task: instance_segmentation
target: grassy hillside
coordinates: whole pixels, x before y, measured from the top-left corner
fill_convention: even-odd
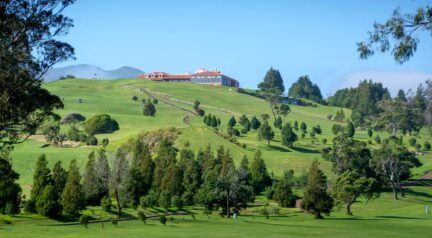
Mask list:
[[[331,128],[335,122],[327,119],[327,114],[336,112],[338,108],[323,106],[313,107],[291,106],[292,111],[285,120],[293,123],[296,119],[299,124],[304,121],[309,129],[313,126],[320,125],[323,131],[322,135],[316,135],[316,139],[311,139],[308,134],[305,139],[300,139],[296,144],[296,149],[288,149],[282,146],[280,140],[280,131],[274,128],[276,135],[269,148],[265,141],[258,141],[256,132],[252,131],[238,138],[239,142],[248,145],[244,149],[229,142],[216,134],[209,128],[204,125],[201,118],[179,108],[193,110],[191,104],[196,100],[200,101],[204,110],[221,118],[222,122],[222,129],[226,129],[228,119],[233,115],[238,118],[241,114],[259,117],[262,113],[272,114],[265,100],[235,92],[232,88],[206,86],[187,83],[160,83],[137,79],[129,79],[105,81],[95,80],[69,79],[45,84],[45,87],[64,101],[65,107],[57,112],[63,116],[73,112],[81,113],[88,118],[96,114],[105,113],[110,115],[119,122],[120,130],[111,134],[97,135],[99,140],[106,136],[111,142],[107,149],[111,152],[131,138],[142,132],[169,127],[183,128],[183,132],[179,135],[176,145],[181,148],[188,140],[194,149],[204,148],[210,143],[214,149],[220,146],[229,148],[237,163],[246,154],[250,159],[257,150],[261,150],[269,170],[279,177],[286,169],[292,169],[298,174],[307,170],[312,160],[317,159],[321,160],[321,166],[331,178],[332,176],[330,163],[321,159],[319,151],[322,147],[321,139],[326,138],[330,144],[333,136]],[[21,175],[21,183],[27,193],[32,180],[33,169],[36,159],[40,154],[45,153],[52,166],[56,160],[63,160],[65,167],[72,158],[77,159],[79,165],[83,167],[88,154],[99,147],[80,146],[76,148],[60,148],[50,147],[42,148],[43,142],[30,141],[16,147],[12,154],[15,168]],[[142,90],[149,91],[158,98],[169,102],[177,107],[160,102],[156,105],[157,112],[155,117],[143,117],[142,112],[142,105],[140,101],[149,97]],[[421,176],[426,171],[432,169],[432,163],[429,155],[422,157],[424,166],[415,170],[416,176]],[[369,140],[365,131],[356,131],[356,139]],[[425,139],[429,138],[424,131],[420,136]],[[136,103],[131,99],[136,95],[139,99]],[[188,124],[183,121],[186,115],[189,119]],[[389,135],[381,134],[382,139]],[[82,99],[82,103],[78,103],[78,99]],[[345,114],[350,114],[348,109]],[[422,138],[419,143],[424,143]]]

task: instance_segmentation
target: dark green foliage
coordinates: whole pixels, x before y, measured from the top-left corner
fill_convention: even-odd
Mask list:
[[[100,202],[100,205],[103,210],[107,212],[110,212],[112,207],[112,201],[109,195],[107,195],[103,197]]]
[[[274,189],[274,193],[273,198],[278,202],[281,207],[295,207],[296,201],[296,197],[293,192],[292,189],[294,185],[294,172],[291,170],[284,172],[284,176],[282,178],[279,182],[275,184]]]
[[[153,159],[152,159],[150,150],[148,145],[144,144],[138,139],[137,139],[134,144],[133,150],[132,165],[129,171],[129,178],[127,184],[127,191],[131,200],[136,205],[138,206],[140,197],[144,196],[147,194],[151,187],[155,165]]]
[[[96,146],[98,144],[98,140],[97,139],[94,135],[91,135],[86,138],[86,143],[87,145]]]
[[[275,119],[274,124],[275,128],[282,129],[282,122],[283,124],[282,119],[279,115],[276,120]]]
[[[320,126],[321,125],[318,125],[312,128],[312,130],[313,132],[319,135],[322,134],[322,130]]]
[[[336,135],[340,133],[340,132],[344,132],[344,128],[340,125],[338,124],[334,124],[332,127],[332,131],[334,135]]]
[[[147,218],[144,212],[140,210],[137,212],[137,213],[139,220],[141,220],[145,225],[146,223]]]
[[[345,113],[343,109],[341,107],[340,110],[336,112],[336,116],[334,118],[335,121],[341,122],[345,120]]]
[[[294,83],[293,83],[288,92],[288,96],[294,98],[302,98],[314,101],[320,103],[324,103],[321,92],[318,86],[318,85],[312,83],[308,75],[306,75],[299,77],[299,79]]]
[[[210,125],[211,127],[216,128],[218,127],[218,122],[216,116],[213,115],[211,118]]]
[[[68,124],[69,123],[74,123],[83,122],[87,119],[84,116],[78,113],[71,113],[67,115],[63,118],[62,123]]]
[[[129,164],[127,158],[126,159],[127,154],[122,148],[118,148],[115,153],[115,157],[112,163],[111,174],[109,180],[110,191],[113,195],[116,201],[118,216],[120,217],[122,213],[122,208],[126,205],[127,199],[127,183],[129,171]]]
[[[111,217],[111,219],[110,219],[112,224],[115,226],[119,225],[118,224],[118,219],[115,217]]]
[[[143,115],[146,116],[155,116],[156,112],[156,109],[154,105],[151,101],[148,101],[144,103],[143,108]]]
[[[0,60],[1,64],[0,83],[1,94],[0,107],[0,153],[10,151],[16,143],[22,142],[30,134],[34,134],[37,128],[49,118],[59,119],[54,110],[63,108],[63,104],[60,98],[50,93],[42,87],[43,80],[41,80],[42,75],[56,63],[72,58],[75,50],[69,44],[59,41],[59,35],[67,35],[69,28],[73,26],[72,20],[63,15],[65,9],[75,1],[62,1],[58,0],[44,1],[33,1],[24,0],[20,1],[1,1],[0,32]]]
[[[19,178],[19,174],[14,171],[10,162],[6,159],[0,156],[0,214],[7,214],[11,215],[19,213],[19,208],[21,201],[21,189],[18,183],[16,182]]]
[[[240,136],[240,131],[238,129],[234,128],[233,130],[232,128],[232,135],[238,137]]]
[[[200,102],[197,100],[195,100],[194,105],[193,107],[196,112],[199,116],[203,116],[205,115],[205,111],[198,106],[200,106]]]
[[[294,146],[294,142],[297,141],[298,138],[296,133],[293,131],[291,126],[290,123],[286,123],[282,130],[281,140],[282,138],[282,144],[290,148],[291,148]]]
[[[263,91],[264,91],[271,88],[275,88],[281,92],[279,93],[283,93],[285,90],[285,89],[282,77],[281,76],[279,70],[278,70],[271,68],[266,72],[266,74],[263,80],[258,86],[259,89]]]
[[[85,130],[89,135],[93,135],[103,133],[111,133],[117,130],[119,130],[119,126],[116,120],[112,119],[109,115],[105,114],[99,114],[94,116],[87,121],[85,126]]]
[[[152,183],[155,188],[159,188],[161,187],[162,179],[163,179],[166,172],[171,165],[175,165],[176,163],[176,158],[177,150],[174,146],[172,141],[169,140],[164,138],[159,143],[156,155],[155,162],[155,166],[153,179]]]
[[[99,205],[101,200],[104,195],[99,193],[99,186],[100,184],[97,177],[96,166],[95,155],[94,151],[89,154],[85,169],[83,175],[82,186],[82,190],[84,194],[85,203],[88,205]]]
[[[409,60],[414,54],[418,47],[419,37],[421,31],[425,31],[425,33],[431,33],[432,31],[431,27],[432,21],[432,6],[424,6],[426,7],[421,7],[411,14],[407,14],[401,13],[400,8],[396,8],[393,12],[392,16],[384,23],[375,22],[373,25],[374,29],[368,32],[369,38],[367,41],[357,43],[357,48],[360,58],[366,59],[373,55],[376,50],[384,53],[390,51],[393,56],[395,61],[401,64]]]
[[[138,98],[135,94],[132,98],[133,101],[137,101],[138,99]]]
[[[75,160],[72,160],[69,167],[67,179],[61,198],[61,203],[65,212],[75,215],[81,210],[85,209],[85,200],[83,191],[82,186],[80,183],[81,179],[81,175],[80,174]]]
[[[157,105],[159,101],[157,100],[159,99],[154,98],[152,101],[153,104],[156,105]]]
[[[267,141],[268,142],[268,146],[270,146],[270,142],[274,137],[274,133],[272,129],[266,120],[259,129],[258,134],[259,139],[263,139]]]
[[[271,186],[272,182],[272,181],[269,175],[264,161],[261,156],[263,156],[262,155],[261,151],[257,151],[251,164],[250,168],[254,193],[256,194],[260,194],[267,186]]]
[[[259,120],[254,116],[251,120],[251,128],[254,130],[258,130],[256,129],[260,128],[261,124]]]
[[[379,144],[381,143],[381,139],[379,135],[377,135],[374,140],[375,140],[376,143]]]
[[[373,136],[373,132],[371,128],[368,128],[367,133],[369,138],[370,137],[371,138]]]
[[[54,165],[52,172],[51,179],[52,179],[52,183],[57,194],[60,199],[63,190],[66,183],[67,177],[67,171],[62,167],[61,162],[62,161],[57,161]]]
[[[237,123],[235,118],[234,117],[233,115],[229,120],[228,123],[228,128],[233,128],[236,124]]]
[[[32,188],[30,194],[30,198],[37,203],[37,201],[41,199],[45,187],[51,184],[51,178],[50,171],[48,167],[48,163],[44,154],[42,154],[38,159],[36,163],[36,168],[34,172],[33,179],[33,183]]]
[[[313,214],[316,219],[323,219],[322,213],[329,215],[333,206],[334,201],[332,197],[327,193],[327,181],[326,177],[323,172],[319,168],[319,163],[316,159],[312,164],[309,171],[309,176],[307,185],[305,190],[303,199],[302,208],[303,209]]]
[[[307,131],[307,126],[305,122],[302,122],[300,126],[301,131],[304,133],[308,132]]]
[[[86,215],[81,215],[79,219],[79,224],[83,225],[86,229],[87,228],[90,220],[90,217]]]
[[[409,139],[409,145],[413,147],[415,146],[417,142],[416,138],[412,137]]]
[[[68,139],[74,141],[79,141],[80,137],[79,139],[79,133],[80,133],[77,127],[73,125],[68,129],[67,135]]]
[[[431,145],[429,141],[425,141],[423,147],[425,151],[430,151],[431,149]]]
[[[296,121],[298,120],[294,121],[294,125],[293,127],[297,132],[299,130],[298,121]]]
[[[60,203],[60,198],[57,192],[54,187],[50,184],[44,188],[44,189],[42,193],[38,198],[36,201],[36,209],[38,213],[44,216],[51,217],[56,217],[62,214],[62,206]]]
[[[109,144],[109,139],[106,137],[104,137],[101,142],[101,144],[104,148],[105,147]]]
[[[284,122],[286,117],[291,111],[291,110],[288,104],[282,104],[278,106],[277,111],[278,114],[283,116],[283,120]]]
[[[244,126],[244,125],[246,121],[250,121],[249,120],[246,115],[244,115],[244,114],[240,116],[239,119],[239,124]]]
[[[181,197],[182,203],[185,205],[193,205],[193,199],[199,188],[201,184],[201,171],[198,162],[194,159],[194,155],[192,151],[187,147],[180,151],[180,155],[179,164],[180,168],[183,173],[182,184],[184,188],[184,191]]]
[[[160,223],[164,225],[165,227],[167,220],[167,219],[165,215],[161,215],[160,218]]]
[[[346,125],[345,131],[348,137],[354,137],[355,132],[355,128],[353,123],[352,122],[348,122],[347,127]]]

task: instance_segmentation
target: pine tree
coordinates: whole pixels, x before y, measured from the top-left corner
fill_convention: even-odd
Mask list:
[[[102,197],[109,196],[109,187],[110,173],[110,169],[104,149],[102,149],[98,151],[98,157],[96,165],[95,164],[96,179],[98,183],[98,189],[97,193],[99,194],[98,197]]]
[[[218,126],[217,120],[216,116],[212,116],[210,126],[214,128],[217,128]]]
[[[348,122],[348,124],[346,128],[345,128],[347,136],[352,138],[354,136],[355,132],[355,128],[353,123],[352,122]]]
[[[159,142],[159,143],[156,155],[155,162],[155,166],[153,179],[153,183],[152,183],[155,188],[160,188],[162,180],[165,174],[167,169],[169,168],[171,164],[175,164],[176,162],[176,153],[177,155],[176,149],[173,144],[173,142],[165,138]]]
[[[127,154],[123,149],[119,148],[116,152],[114,160],[113,159],[111,174],[109,182],[111,192],[114,196],[116,200],[118,214],[119,218],[121,215],[122,209],[127,199],[127,190],[126,192],[129,169],[129,164],[126,158]]]
[[[323,172],[319,168],[319,163],[316,159],[310,167],[308,181],[305,191],[302,205],[302,209],[314,214],[316,219],[323,219],[322,213],[329,215],[333,206],[333,199],[327,192],[327,181],[326,177]]]
[[[62,194],[61,203],[63,206],[64,211],[70,214],[77,215],[79,211],[85,209],[85,199],[83,190],[82,186],[80,182],[81,180],[81,176],[79,172],[78,168],[76,164],[76,160],[72,160],[69,167],[67,180]]]
[[[60,198],[54,186],[50,184],[48,184],[44,189],[42,193],[36,203],[36,208],[39,214],[49,217],[56,217],[62,214],[62,206],[60,203]]]
[[[307,126],[305,122],[302,122],[300,126],[301,131],[302,131],[305,135],[307,131]]]
[[[297,119],[294,123],[293,129],[294,128],[297,132],[299,128],[298,126],[298,122]]]
[[[52,172],[52,181],[54,188],[54,189],[57,194],[58,198],[60,198],[63,190],[65,186],[67,178],[67,171],[62,167],[61,162],[62,161],[57,161],[54,166]]]
[[[257,130],[261,125],[261,124],[258,119],[254,116],[251,121],[251,127],[253,130]]]
[[[371,128],[368,128],[367,133],[369,138],[370,137],[371,138],[373,136],[373,132]]]
[[[151,101],[148,100],[145,104],[144,102],[143,112],[144,116],[154,116],[156,112],[156,109],[154,105]]]
[[[268,146],[270,146],[270,139],[271,141],[274,137],[274,133],[272,129],[269,125],[267,121],[265,121],[261,127],[260,126],[258,137],[264,139],[268,142]]]
[[[234,117],[233,115],[228,122],[228,128],[233,128],[236,124],[237,123],[235,118]]]
[[[291,148],[294,146],[294,142],[297,141],[298,137],[297,136],[292,129],[290,123],[288,123],[283,127],[282,132],[282,144]]]
[[[43,191],[44,191],[45,187],[51,184],[51,178],[50,171],[48,167],[48,163],[44,154],[42,154],[38,159],[37,164],[36,162],[36,167],[33,178],[33,185],[31,191],[31,200],[33,200],[36,204],[39,199],[41,199]]]
[[[274,123],[275,128],[282,129],[282,125],[283,121],[282,123],[282,118],[279,116],[278,116]]]
[[[99,205],[102,198],[103,197],[99,197],[99,185],[96,170],[95,154],[93,150],[89,155],[88,159],[83,176],[82,186],[84,194],[85,201],[87,205]]]
[[[199,188],[201,181],[200,182],[201,175],[198,163],[194,158],[193,152],[187,147],[180,151],[180,156],[179,163],[180,169],[183,173],[182,184],[184,188],[184,191],[182,195],[181,199],[184,205],[193,205],[193,199],[195,195]]]

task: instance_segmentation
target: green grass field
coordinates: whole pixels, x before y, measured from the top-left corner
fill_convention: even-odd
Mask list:
[[[190,104],[199,99],[204,110],[221,118],[223,130],[232,114],[237,117],[242,114],[259,117],[263,112],[272,115],[267,103],[263,100],[236,92],[230,88],[205,86],[186,83],[160,83],[136,79],[128,79],[105,81],[93,80],[69,79],[45,84],[46,88],[63,99],[65,107],[57,112],[63,116],[74,111],[80,113],[88,118],[96,114],[105,113],[110,115],[119,122],[120,130],[111,134],[97,135],[99,140],[105,137],[109,138],[108,152],[111,156],[115,149],[140,133],[168,127],[174,127],[182,129],[175,143],[179,149],[188,141],[195,151],[210,144],[215,151],[220,146],[228,148],[238,164],[244,154],[251,158],[257,150],[261,150],[268,169],[278,178],[285,170],[293,169],[297,175],[308,170],[310,163],[315,159],[320,160],[322,168],[331,180],[335,177],[331,170],[331,164],[321,158],[322,139],[327,139],[329,145],[333,136],[331,129],[335,122],[327,119],[327,114],[337,112],[338,108],[324,106],[312,107],[291,106],[292,112],[287,116],[286,121],[306,122],[309,130],[312,126],[320,125],[323,131],[322,135],[316,135],[316,139],[311,139],[308,134],[305,139],[299,139],[294,149],[283,147],[280,142],[280,131],[275,129],[276,135],[269,148],[266,141],[258,141],[256,132],[252,131],[237,138],[240,143],[246,144],[246,148],[242,148],[224,139],[203,124],[202,118],[160,102],[156,106],[157,112],[155,117],[143,117],[141,100],[149,97],[138,89],[148,89],[159,98],[186,109],[193,110]],[[74,225],[66,226],[63,222],[27,215],[2,218],[13,221],[12,225],[0,225],[0,237],[140,237],[145,236],[154,237],[278,237],[427,237],[430,233],[431,215],[424,215],[424,204],[428,202],[432,205],[432,187],[413,187],[407,197],[397,201],[392,200],[391,194],[385,193],[377,200],[355,204],[353,210],[355,217],[345,216],[343,210],[332,213],[331,217],[323,221],[318,221],[296,209],[282,209],[283,216],[266,218],[257,215],[259,207],[250,207],[239,220],[223,219],[214,214],[209,219],[196,210],[198,219],[194,220],[189,216],[178,216],[164,228],[158,221],[150,221],[147,226],[135,220],[120,222],[117,228],[107,223],[103,229],[100,224],[91,224],[88,229]],[[81,145],[75,148],[44,147],[45,142],[30,140],[17,146],[11,155],[14,168],[20,175],[19,182],[27,196],[30,190],[35,162],[40,154],[46,154],[50,167],[59,159],[65,167],[75,158],[82,169],[89,153],[100,148]],[[432,170],[432,155],[428,153],[420,158],[424,166],[413,170],[414,177],[421,177],[426,172]],[[365,141],[372,140],[365,131],[358,130],[354,138]],[[417,139],[421,145],[431,137],[423,130]],[[138,102],[131,101],[134,95],[140,97]],[[184,123],[185,116],[190,117],[189,124]],[[387,137],[388,133],[379,133],[382,139]],[[409,136],[404,136],[404,140],[407,144]],[[129,214],[134,215],[135,211],[130,210]],[[83,103],[78,103],[77,99],[82,99]],[[372,147],[378,147],[373,141]]]

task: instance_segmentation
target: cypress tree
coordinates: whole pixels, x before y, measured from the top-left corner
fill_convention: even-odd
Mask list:
[[[278,116],[274,123],[275,128],[282,129],[282,125],[283,121],[282,123],[282,118],[279,116]]]
[[[265,163],[261,156],[262,155],[261,151],[258,150],[255,155],[250,168],[254,193],[257,195],[263,191],[264,191],[265,187],[270,186],[272,182],[267,170]]]
[[[216,116],[213,115],[211,118],[211,121],[210,126],[214,128],[217,128],[218,126],[218,125],[217,121]]]
[[[294,128],[297,132],[299,128],[298,126],[298,122],[297,119],[294,123],[293,129]]]
[[[234,117],[233,115],[229,120],[228,123],[228,128],[233,128],[236,124],[237,123],[235,118]]]
[[[10,215],[19,213],[19,208],[21,201],[21,189],[17,181],[19,178],[19,174],[14,171],[11,164],[8,159],[4,158],[0,155],[0,213],[4,214],[7,213]]]
[[[353,123],[352,122],[348,122],[348,124],[346,128],[346,133],[348,137],[353,137],[355,133],[355,128]]]
[[[293,147],[295,140],[296,142],[298,138],[297,136],[292,129],[290,123],[288,123],[283,127],[282,132],[282,144],[291,148]]]
[[[157,153],[155,160],[155,166],[153,179],[153,183],[152,183],[155,188],[160,188],[162,180],[167,170],[170,166],[171,165],[176,163],[176,157],[177,149],[174,147],[173,142],[165,138],[160,141],[158,148]]]
[[[62,214],[62,206],[60,203],[60,198],[54,186],[50,184],[48,184],[44,189],[42,193],[36,203],[36,208],[39,214],[50,217],[56,217]]]
[[[57,193],[58,198],[60,198],[66,182],[67,177],[67,173],[65,169],[61,166],[61,161],[57,161],[54,166],[52,172],[52,180],[55,192]]]
[[[304,195],[302,206],[302,209],[306,210],[315,215],[315,219],[323,219],[322,213],[326,214],[330,214],[331,210],[333,206],[333,199],[327,192],[327,179],[323,172],[319,168],[319,163],[316,159],[310,167],[308,181]]]
[[[271,141],[274,137],[274,133],[272,129],[266,120],[263,125],[260,127],[259,134],[258,133],[259,137],[260,138],[264,139],[268,142],[268,146],[270,146],[270,139]]]
[[[82,186],[84,195],[85,201],[87,205],[99,205],[102,198],[103,197],[99,197],[98,190],[99,192],[99,185],[96,170],[96,166],[95,155],[94,151],[93,151],[89,154],[88,159],[83,176]]]
[[[251,127],[253,130],[257,130],[261,125],[261,124],[258,119],[254,116],[251,120]]]
[[[302,131],[305,135],[307,131],[307,126],[305,122],[302,122],[300,126],[301,131]]]
[[[31,200],[32,200],[36,203],[42,196],[43,190],[44,192],[45,187],[51,184],[51,178],[50,171],[48,167],[48,163],[44,154],[42,154],[38,159],[36,165],[36,167],[33,178],[33,185],[31,191]]]
[[[154,116],[156,112],[156,109],[153,103],[149,100],[144,104],[143,112],[144,116]]]
[[[80,182],[81,180],[81,176],[78,169],[76,164],[76,160],[72,160],[69,167],[68,172],[67,180],[62,194],[61,203],[63,205],[64,211],[70,214],[77,215],[79,211],[85,209],[85,199],[83,190],[82,186]]]

